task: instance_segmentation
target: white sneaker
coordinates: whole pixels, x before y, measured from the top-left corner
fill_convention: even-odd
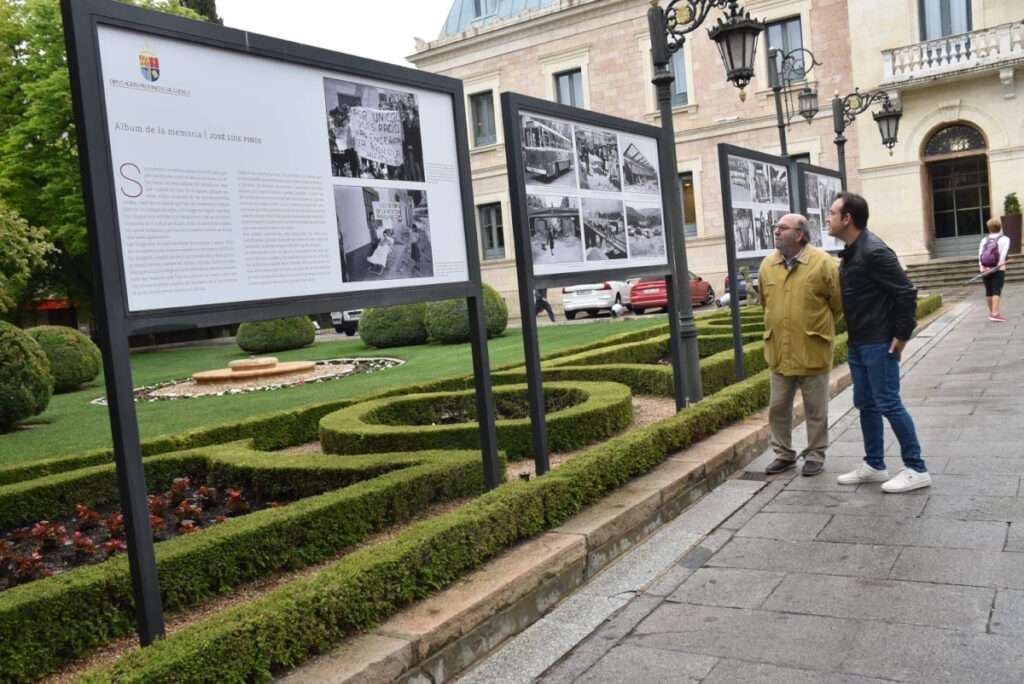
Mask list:
[[[857,469],[841,475],[837,478],[837,482],[842,485],[855,485],[863,483],[876,482],[883,482],[889,480],[888,469],[877,470],[866,463],[862,463]]]
[[[928,472],[920,473],[911,469],[905,468],[895,477],[882,484],[881,488],[884,492],[891,493],[901,493],[931,486],[932,482]]]

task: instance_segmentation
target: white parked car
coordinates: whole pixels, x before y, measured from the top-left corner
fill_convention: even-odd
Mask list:
[[[331,312],[331,318],[334,329],[339,333],[343,333],[349,336],[354,335],[358,328],[358,324],[363,310],[347,310],[349,311]]]
[[[603,281],[605,282],[571,286],[563,288],[563,309],[566,319],[573,320],[579,312],[585,312],[592,317],[596,316],[601,311],[607,310],[616,313],[630,306],[630,292],[632,283],[628,281]]]

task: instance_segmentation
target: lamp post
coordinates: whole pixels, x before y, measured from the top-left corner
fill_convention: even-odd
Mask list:
[[[902,115],[902,109],[885,91],[877,90],[862,94],[858,88],[853,92],[841,98],[837,93],[832,100],[833,123],[836,136],[834,142],[837,148],[839,168],[843,190],[847,188],[847,180],[845,158],[845,144],[847,140],[844,135],[846,127],[854,122],[857,116],[865,111],[877,102],[881,102],[882,108],[872,114],[879,129],[882,143],[889,151],[891,157],[894,145],[897,143],[899,122]]]
[[[781,156],[788,157],[786,128],[791,120],[799,113],[810,125],[819,110],[817,91],[805,84],[797,98],[798,109],[794,109],[792,99],[793,92],[792,85],[804,81],[814,66],[820,66],[812,52],[804,48],[797,48],[785,54],[776,48],[769,50],[768,70],[769,80],[774,96],[780,140]]]
[[[749,13],[740,9],[738,0],[671,0],[662,8],[657,0],[651,0],[648,16],[654,71],[652,82],[656,87],[661,125],[671,143],[671,165],[674,173],[678,173],[674,127],[671,99],[671,85],[674,78],[668,67],[673,54],[683,48],[687,35],[701,26],[713,8],[723,9],[723,14],[708,32],[710,38],[716,42],[726,70],[726,78],[740,90],[740,100],[745,100],[745,88],[752,78],[757,37],[765,28],[764,23],[751,18]],[[699,401],[703,395],[699,363],[697,336],[689,287],[685,235],[682,226],[682,210],[680,193],[677,187],[677,179],[673,178],[674,191],[667,208],[670,214],[667,218],[670,229],[676,231],[678,248],[675,273],[682,275],[682,284],[676,277],[669,295],[676,300],[678,319],[671,322],[677,329],[682,359],[675,362],[685,379],[687,397],[690,403]],[[738,310],[734,310],[734,336],[739,334]]]

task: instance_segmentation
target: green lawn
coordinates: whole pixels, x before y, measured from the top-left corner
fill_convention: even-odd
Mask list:
[[[405,365],[377,373],[363,374],[335,381],[299,386],[272,392],[255,392],[242,395],[140,403],[136,405],[142,440],[334,398],[364,394],[394,386],[419,383],[436,378],[472,372],[470,345],[429,345],[378,350],[366,346],[359,340],[334,339],[315,343],[312,347],[275,354],[280,360],[312,360],[353,356],[391,356],[407,360]],[[88,403],[104,393],[102,376],[80,391],[54,396],[46,412],[32,419],[47,424],[0,435],[0,466],[111,446],[108,408]],[[134,353],[132,359],[134,386],[190,377],[193,372],[223,367],[230,361],[248,356],[232,344]],[[658,315],[640,319],[602,320],[587,324],[542,326],[539,331],[542,355],[617,334],[663,324],[666,316]],[[523,360],[521,330],[514,329],[489,342],[489,355],[492,368]]]

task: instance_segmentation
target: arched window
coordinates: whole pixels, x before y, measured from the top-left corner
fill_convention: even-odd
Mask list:
[[[978,130],[971,126],[963,124],[955,124],[939,130],[931,137],[926,146],[925,152],[926,156],[932,156],[966,152],[974,150],[984,150],[986,146],[984,138]]]
[[[968,238],[980,235],[983,231],[985,223],[991,215],[989,193],[988,164],[985,139],[979,130],[967,123],[956,123],[945,127],[935,132],[925,145],[925,159],[931,183],[933,223],[936,238]],[[975,249],[967,241],[962,247]]]

